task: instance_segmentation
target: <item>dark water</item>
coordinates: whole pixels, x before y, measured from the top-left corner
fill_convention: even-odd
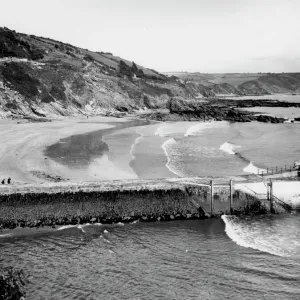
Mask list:
[[[11,265],[24,269],[29,276],[30,282],[27,299],[300,299],[300,218],[298,214],[272,217],[240,219],[227,217],[223,220],[177,221],[166,223],[139,223],[122,226],[118,225],[101,226],[94,225],[77,228],[76,227],[39,235],[15,238],[0,238],[0,268]],[[276,242],[272,247],[272,241],[277,235]],[[238,243],[248,247],[239,246]]]
[[[44,152],[46,156],[52,159],[56,162],[67,166],[71,168],[84,168],[88,166],[95,158],[99,158],[105,154],[109,153],[109,147],[105,141],[103,141],[103,136],[108,135],[114,131],[126,128],[149,124],[149,121],[139,120],[134,120],[126,122],[112,122],[108,124],[115,127],[106,129],[83,134],[75,135],[62,139],[57,143],[47,147]]]

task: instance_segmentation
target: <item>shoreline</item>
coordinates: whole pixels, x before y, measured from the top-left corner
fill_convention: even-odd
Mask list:
[[[22,184],[23,183],[38,183],[56,181],[64,181],[68,180],[75,181],[85,181],[81,179],[88,177],[86,173],[81,173],[76,170],[79,175],[74,176],[74,172],[46,156],[45,152],[48,147],[57,143],[62,139],[67,139],[72,136],[101,131],[112,130],[116,127],[116,123],[121,124],[131,122],[136,122],[135,118],[126,118],[102,117],[80,118],[66,118],[62,120],[53,120],[52,122],[38,123],[23,123],[13,120],[0,120],[0,125],[1,129],[0,136],[0,142],[3,145],[0,150],[0,178],[6,178],[11,177],[14,183]],[[91,175],[90,180],[94,180]]]

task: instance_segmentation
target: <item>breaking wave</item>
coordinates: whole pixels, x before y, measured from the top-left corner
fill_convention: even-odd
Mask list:
[[[176,143],[176,141],[174,138],[170,138],[165,142],[161,146],[164,152],[166,157],[167,157],[167,161],[166,166],[171,172],[180,177],[184,176],[183,175],[177,168],[175,168],[171,161],[170,153],[172,150],[172,149]]]
[[[136,138],[134,143],[132,145],[130,150],[130,154],[133,160],[135,159],[135,155],[133,153],[135,149],[135,148],[141,141],[144,137],[143,135],[139,133],[140,135],[140,136]]]
[[[234,151],[236,148],[240,148],[241,146],[234,145],[228,142],[225,142],[225,143],[221,145],[219,149],[227,153],[233,155],[237,153]]]
[[[238,217],[234,216],[223,215],[222,218],[225,224],[225,231],[228,237],[238,245],[246,248],[250,248],[269,253],[273,255],[285,257],[288,256],[297,256],[299,251],[299,244],[291,242],[291,237],[287,232],[296,230],[293,228],[284,228],[280,223],[276,224],[277,220],[273,221],[272,226],[265,220],[260,221],[242,220]]]
[[[251,161],[243,170],[243,171],[247,173],[258,174],[266,171],[265,169],[259,168],[255,166]]]
[[[207,129],[216,128],[221,128],[229,125],[228,124],[226,121],[220,121],[218,122],[205,122],[199,123],[195,125],[190,126],[185,133],[184,136],[188,137],[189,136],[195,136],[203,134],[203,131]]]

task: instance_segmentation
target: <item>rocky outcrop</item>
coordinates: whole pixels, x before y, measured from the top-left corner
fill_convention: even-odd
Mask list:
[[[164,116],[164,120],[174,120],[173,114],[177,116],[176,120],[215,120],[219,121],[224,120],[234,122],[247,122],[254,121],[276,123],[283,123],[286,119],[274,117],[266,115],[258,115],[251,112],[243,111],[229,105],[231,102],[216,101],[216,100],[210,102],[188,101],[178,98],[173,98],[166,104],[170,112],[170,118],[168,119],[167,115]]]
[[[259,100],[249,99],[245,100],[225,99],[213,99],[209,102],[213,104],[218,104],[222,103],[224,105],[233,107],[238,108],[262,107],[284,107],[282,108],[291,107],[300,107],[300,103],[298,102],[290,102],[274,100],[264,99]]]

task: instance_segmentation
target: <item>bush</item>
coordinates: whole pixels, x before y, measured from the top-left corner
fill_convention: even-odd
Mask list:
[[[88,54],[84,56],[83,59],[89,62],[94,62],[94,60],[93,56],[92,56],[89,54]]]
[[[12,267],[8,270],[7,274],[4,274],[0,275],[0,300],[16,300],[25,299],[25,288],[26,282],[24,272],[21,270],[15,270],[14,271]]]

